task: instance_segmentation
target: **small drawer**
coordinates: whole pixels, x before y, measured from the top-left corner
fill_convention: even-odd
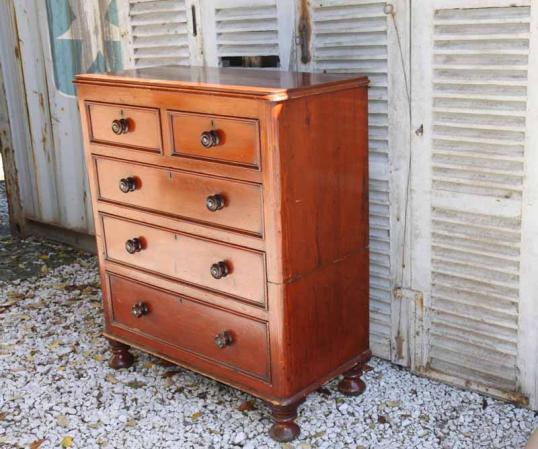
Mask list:
[[[109,274],[109,280],[112,314],[112,322],[151,339],[157,339],[201,357],[266,380],[270,378],[268,331],[266,323],[214,307],[194,300],[121,277]]]
[[[173,141],[172,146],[174,155],[210,160],[220,162],[236,164],[259,169],[260,165],[259,131],[257,120],[236,118],[180,112],[170,112],[169,117]]]
[[[161,152],[161,131],[159,109],[87,102],[86,104],[89,126],[90,141],[94,143],[114,144],[124,146],[156,152]]]
[[[99,199],[147,210],[159,212],[178,217],[203,222],[250,233],[261,236],[263,231],[262,198],[262,190],[260,185],[249,183],[232,181],[218,178],[109,159],[95,158],[98,185]]]
[[[107,259],[193,284],[261,306],[265,305],[266,292],[265,263],[264,253],[172,231],[107,215],[101,215],[106,248]]]

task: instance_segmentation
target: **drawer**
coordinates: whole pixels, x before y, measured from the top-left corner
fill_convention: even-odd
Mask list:
[[[86,104],[89,126],[90,141],[96,143],[113,144],[157,152],[161,152],[161,132],[159,109],[87,102]]]
[[[113,324],[118,324],[147,337],[159,340],[202,357],[264,379],[269,379],[269,349],[267,324],[250,318],[204,304],[194,300],[158,289],[121,277],[109,274],[109,281]]]
[[[101,215],[107,259],[193,284],[249,302],[259,305],[265,305],[266,290],[265,265],[264,253],[197,237],[107,215]]]
[[[260,169],[259,130],[257,120],[225,117],[220,116],[178,112],[170,112],[169,117],[173,142],[173,154],[176,155],[227,163],[232,163]]]
[[[249,183],[232,181],[219,178],[108,159],[95,158],[99,199],[188,219],[204,222],[247,232],[261,236],[263,231],[262,190],[260,185]]]

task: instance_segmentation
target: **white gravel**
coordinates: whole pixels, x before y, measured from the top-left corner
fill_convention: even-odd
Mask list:
[[[301,437],[293,443],[280,445],[271,441],[266,435],[270,422],[268,410],[261,401],[246,402],[252,397],[185,370],[163,366],[154,357],[136,352],[137,360],[134,367],[126,371],[112,371],[107,365],[108,345],[100,335],[102,321],[96,262],[93,257],[82,257],[72,264],[57,268],[38,279],[0,284],[0,333],[0,448],[50,448],[194,448],[221,448],[242,447],[252,449],[275,448],[298,449],[321,448],[383,449],[420,448],[523,448],[531,431],[538,423],[534,412],[415,376],[376,358],[370,364],[373,370],[366,374],[367,392],[359,398],[346,398],[337,393],[334,382],[311,395],[302,407],[298,421],[302,428]]]

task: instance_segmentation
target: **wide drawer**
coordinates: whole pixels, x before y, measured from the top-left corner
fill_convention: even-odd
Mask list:
[[[154,108],[147,108],[100,103],[87,102],[86,104],[89,126],[90,141],[96,143],[114,144],[157,152],[161,152],[161,131],[159,110]]]
[[[264,379],[269,379],[269,349],[267,324],[250,318],[204,304],[191,299],[158,289],[122,277],[108,275],[111,296],[112,324],[120,325],[147,337],[154,338],[205,358]]]
[[[169,118],[173,142],[173,155],[198,158],[220,162],[237,164],[256,168],[260,168],[260,153],[258,120],[225,117],[219,116],[180,112],[169,112]]]
[[[249,232],[261,236],[263,231],[262,206],[262,189],[260,185],[250,183],[233,181],[218,178],[109,159],[95,158],[99,199],[118,203],[188,219],[210,223],[225,227]]]
[[[265,261],[264,253],[197,237],[107,215],[101,215],[107,259],[143,269],[229,295],[238,299],[265,306],[266,290]]]

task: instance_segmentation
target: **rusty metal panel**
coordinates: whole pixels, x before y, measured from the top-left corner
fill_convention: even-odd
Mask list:
[[[311,63],[309,68],[315,71],[340,72],[358,72],[366,75],[370,78],[369,99],[370,216],[370,343],[374,353],[385,358],[391,358],[391,334],[392,320],[391,315],[393,282],[391,272],[391,246],[390,217],[391,189],[389,181],[389,145],[388,40],[387,35],[388,29],[387,16],[384,11],[385,1],[341,0],[318,0],[310,2],[311,37]]]

